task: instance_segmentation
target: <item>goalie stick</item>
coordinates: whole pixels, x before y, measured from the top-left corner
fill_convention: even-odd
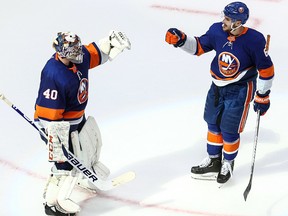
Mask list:
[[[119,176],[112,179],[106,180],[105,181],[98,178],[96,174],[90,169],[80,162],[80,160],[62,144],[62,149],[65,156],[70,164],[84,176],[96,187],[100,190],[103,191],[107,191],[117,187],[128,182],[132,181],[135,177],[135,173],[131,171],[125,173]],[[47,136],[44,131],[43,131],[31,120],[19,109],[0,92],[0,99],[2,100],[15,111],[20,115],[31,125],[47,140]]]

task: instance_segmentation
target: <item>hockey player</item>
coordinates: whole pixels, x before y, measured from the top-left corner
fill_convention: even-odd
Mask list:
[[[98,44],[94,42],[83,46],[79,36],[71,32],[59,32],[53,42],[53,46],[56,52],[47,62],[42,71],[40,85],[36,102],[34,119],[45,132],[48,138],[47,146],[48,150],[48,160],[54,164],[51,170],[51,174],[44,191],[44,199],[45,213],[48,215],[74,215],[81,210],[79,205],[70,199],[71,192],[76,183],[88,189],[96,190],[95,186],[88,183],[87,179],[74,172],[73,168],[67,161],[61,148],[62,144],[79,158],[89,169],[94,170],[97,174],[98,178],[106,179],[110,173],[109,169],[99,161],[101,146],[101,136],[95,120],[90,116],[86,119],[85,114],[85,110],[88,100],[89,79],[88,74],[89,70],[103,64],[109,60],[112,60],[125,49],[130,49],[131,45],[125,33],[117,31],[111,31],[108,36],[100,40]]]
[[[166,34],[166,42],[191,54],[199,56],[213,50],[216,52],[211,64],[210,71],[212,78],[212,83],[207,95],[204,113],[204,119],[207,123],[208,127],[207,142],[207,149],[208,157],[203,160],[199,165],[191,167],[192,177],[199,179],[214,178],[221,184],[227,182],[232,175],[234,165],[234,161],[238,153],[240,142],[240,134],[243,130],[246,122],[250,103],[254,98],[254,111],[260,111],[260,115],[264,115],[269,108],[270,104],[269,96],[274,74],[274,67],[270,57],[267,52],[266,41],[262,33],[250,28],[244,26],[249,17],[249,8],[242,2],[233,2],[224,7],[223,13],[223,18],[222,22],[214,23],[205,34],[199,37],[190,37],[176,28],[170,28]]]

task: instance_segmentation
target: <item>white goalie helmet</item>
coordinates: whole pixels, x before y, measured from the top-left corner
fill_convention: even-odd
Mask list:
[[[70,61],[74,63],[79,64],[83,62],[83,56],[84,54],[82,50],[82,46],[80,37],[74,33],[70,32],[59,32],[53,42],[53,47],[54,47],[56,51],[61,57],[66,58]]]

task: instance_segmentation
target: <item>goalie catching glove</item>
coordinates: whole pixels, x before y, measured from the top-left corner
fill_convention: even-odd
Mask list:
[[[131,49],[131,45],[130,41],[124,32],[122,32],[113,30],[108,34],[110,35],[100,40],[99,43],[101,51],[109,56],[109,60],[111,61],[122,52],[125,48],[129,50]]]

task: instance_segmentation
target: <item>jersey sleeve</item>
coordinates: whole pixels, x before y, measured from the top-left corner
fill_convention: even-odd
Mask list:
[[[95,42],[94,42],[84,46],[89,54],[90,58],[89,69],[96,67],[102,63],[102,54],[99,48],[96,44]]]
[[[215,49],[215,45],[214,40],[215,37],[212,35],[215,35],[216,27],[214,23],[205,34],[199,37],[196,37],[197,45],[197,49],[195,55],[199,56],[207,52],[209,52]]]
[[[272,87],[272,83],[274,76],[274,66],[272,61],[269,55],[265,49],[266,41],[263,35],[259,33],[259,37],[254,40],[253,41],[253,47],[254,47],[253,51],[253,55],[252,55],[255,60],[256,64],[256,67],[259,73],[258,85],[258,89],[257,89],[259,92],[264,94],[266,92]]]

